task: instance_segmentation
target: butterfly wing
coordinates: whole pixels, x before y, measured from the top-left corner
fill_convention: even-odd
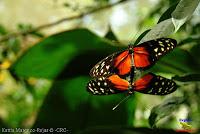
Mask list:
[[[131,60],[130,55],[127,50],[119,52],[118,52],[111,55],[105,58],[99,62],[92,68],[90,72],[90,76],[94,78],[105,76],[115,73],[119,75],[125,75],[129,73],[131,69]]]
[[[107,75],[112,74],[114,69],[113,63],[114,59],[119,53],[118,51],[118,53],[114,53],[114,54],[108,56],[96,64],[90,71],[90,76],[94,78],[97,77],[101,77]]]
[[[114,62],[114,72],[119,75],[122,76],[123,76],[130,73],[132,64],[131,63],[133,62],[131,56],[133,55],[129,54],[129,51],[127,50],[123,52],[122,52],[115,57]]]
[[[145,94],[158,95],[165,95],[169,94],[173,92],[177,89],[177,86],[175,82],[169,79],[159,76],[156,75],[151,73],[149,73],[145,75],[141,78],[135,81],[134,86],[134,91],[137,91]]]
[[[137,46],[133,48],[134,52],[134,64],[137,69],[141,69],[144,70],[149,68],[154,65],[157,60],[161,57],[175,48],[177,44],[176,40],[169,38],[158,38],[160,39],[152,40],[148,41],[138,45]]]
[[[101,77],[91,80],[87,85],[87,91],[95,95],[106,95],[120,93],[127,91],[128,91],[129,86],[129,82],[124,79],[121,79],[118,75],[114,74],[112,75],[111,75],[107,77]]]

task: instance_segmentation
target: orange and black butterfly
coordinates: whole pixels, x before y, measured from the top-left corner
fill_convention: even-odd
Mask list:
[[[169,52],[175,48],[177,43],[176,40],[168,38],[162,38],[158,39],[145,42],[134,47],[130,45],[127,50],[120,52],[115,53],[107,57],[98,63],[91,69],[90,74],[94,79],[89,82],[87,86],[88,91],[96,95],[101,95],[114,94],[124,92],[128,92],[132,93],[132,92],[136,91],[148,94],[157,95],[164,95],[169,94],[175,91],[177,86],[173,81],[157,75],[150,73],[147,74],[133,82],[135,71],[137,69],[141,70],[145,70],[153,66],[159,58]],[[127,75],[129,76],[127,81],[127,77],[122,77]]]
[[[106,95],[120,93],[127,92],[130,94],[131,94],[135,91],[140,92],[145,94],[158,95],[166,95],[171,93],[175,91],[177,87],[175,82],[169,79],[165,78],[161,76],[156,75],[152,73],[148,73],[139,79],[134,82],[131,83],[125,79],[120,78],[118,75],[114,74],[110,75],[106,77],[103,76],[92,80],[89,82],[87,88],[88,88],[88,92],[90,92],[95,95]]]
[[[121,52],[118,52],[111,55],[105,58],[94,66],[91,70],[90,72],[90,76],[94,78],[97,77],[105,76],[113,73],[117,74],[120,76],[122,76],[130,73],[132,65],[136,69],[145,70],[153,66],[156,62],[161,57],[175,48],[177,43],[176,40],[169,38],[159,38],[161,39],[152,40],[145,42],[134,47],[130,45],[128,49]]]

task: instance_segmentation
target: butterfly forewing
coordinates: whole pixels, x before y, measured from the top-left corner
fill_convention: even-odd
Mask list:
[[[169,79],[159,76],[158,76],[154,74],[150,73],[148,74],[147,74],[135,82],[135,91],[136,91],[147,94],[156,95],[165,95],[169,94],[173,92],[177,89],[177,86],[175,82]]]
[[[120,53],[115,53],[113,54],[108,56],[96,64],[90,71],[90,76],[94,78],[96,77],[100,77],[108,75],[112,73],[113,73],[114,68],[113,66],[113,62],[114,58]]]
[[[129,54],[127,50],[119,52],[110,55],[99,62],[90,70],[90,76],[94,78],[100,77],[104,76],[105,77],[109,75],[114,73],[119,75],[121,76],[125,75],[129,73],[131,68],[131,59]]]
[[[141,69],[145,69],[149,68],[154,65],[157,60],[161,57],[175,48],[177,44],[176,40],[169,38],[158,38],[160,39],[152,40],[148,41],[138,45],[132,49],[134,49],[134,63],[136,68]]]

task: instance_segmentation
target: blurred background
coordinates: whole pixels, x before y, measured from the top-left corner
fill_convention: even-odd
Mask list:
[[[19,0],[15,1],[9,0],[0,0],[0,128],[64,128],[69,133],[81,133],[85,134],[92,133],[118,133],[128,134],[136,128],[144,128],[137,130],[142,134],[147,131],[145,128],[162,128],[174,130],[187,130],[191,131],[199,129],[200,123],[200,103],[199,99],[200,95],[200,53],[200,6],[198,6],[198,1],[189,2],[188,0],[170,0],[75,0],[44,0],[40,1],[30,0]],[[112,109],[117,103],[127,95],[121,94],[102,96],[96,96],[89,94],[86,90],[86,84],[90,80],[89,71],[98,61],[114,52],[125,49],[129,43],[137,43],[148,40],[158,36],[175,38],[179,44],[175,50],[165,56],[152,68],[148,71],[153,72],[164,77],[173,79],[179,87],[176,92],[166,96],[162,96],[148,95],[137,93],[131,96],[129,100],[123,103],[114,112]],[[188,5],[188,7],[183,7],[184,13],[176,10],[182,4]],[[155,27],[162,23],[160,28]],[[127,130],[127,128],[133,128],[133,130]],[[168,20],[173,20],[169,24]]]

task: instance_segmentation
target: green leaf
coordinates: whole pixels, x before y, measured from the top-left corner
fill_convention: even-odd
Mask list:
[[[181,0],[178,5],[177,5],[175,10],[173,11],[172,16],[172,21],[175,27],[175,32],[183,25],[190,16],[192,16],[192,15],[199,3],[199,0]]]
[[[200,81],[200,74],[190,74],[183,76],[179,76],[177,75],[172,78],[173,79],[177,81],[186,82],[196,81]]]
[[[161,119],[169,115],[177,109],[178,109],[178,106],[183,103],[185,99],[182,97],[173,97],[169,98],[162,103],[154,107],[153,108],[151,111],[151,113],[149,117],[149,125],[153,128],[155,127],[157,122]]]
[[[200,1],[198,0],[191,0],[193,1],[189,0],[181,0],[176,7],[177,8],[173,11],[172,16],[172,18],[178,19],[178,20],[186,18],[192,15],[198,5]]]
[[[175,32],[177,32],[182,25],[186,22],[187,18],[182,19],[178,20],[179,19],[172,18],[172,22],[173,22],[175,28]]]
[[[179,46],[191,43],[199,43],[200,41],[200,37],[198,36],[196,37],[189,37],[185,39],[184,39],[180,42],[179,42],[178,46]]]
[[[196,62],[197,65],[198,63],[197,68],[200,68],[200,57],[199,59],[200,45],[198,41],[197,44],[192,47],[190,51],[190,52],[192,56],[195,60]]]
[[[166,18],[168,18],[163,21],[162,21],[153,27],[144,37],[141,41],[142,42],[143,42],[154,39],[164,37],[166,37],[173,33],[178,31],[178,30],[186,21],[193,13],[197,6],[198,6],[199,0],[193,0],[195,1],[187,0],[181,0],[176,7],[176,9],[172,12],[171,16],[173,16],[169,18],[171,10],[169,12]]]
[[[155,27],[150,30],[144,37],[140,42],[141,43],[146,41],[155,39],[163,37],[167,37],[168,36],[172,33],[174,32],[174,26],[171,19],[166,19],[168,20],[165,20],[161,22],[156,25],[155,26]]]
[[[111,28],[110,28],[106,35],[105,34],[105,38],[108,38],[106,39],[117,41],[117,39],[113,32]]]
[[[5,28],[1,25],[0,26],[0,35],[4,35],[8,33],[7,32]]]
[[[175,3],[164,12],[158,21],[158,23],[159,23],[170,18],[171,18],[171,14],[175,9],[178,3],[177,1],[176,3]]]
[[[35,124],[33,128],[54,128],[61,127],[66,128],[74,133],[78,131],[89,127],[93,127],[107,125],[111,125],[132,126],[134,118],[134,114],[135,104],[134,96],[126,102],[122,103],[117,109],[113,111],[112,109],[119,101],[125,97],[123,94],[109,95],[101,96],[97,96],[89,94],[86,90],[86,85],[90,78],[84,76],[80,76],[75,78],[58,81],[55,82],[52,88],[47,96],[41,109]]]
[[[137,45],[141,40],[150,30],[149,28],[148,30],[144,31],[136,40],[134,43],[134,45]]]
[[[66,70],[70,75],[75,74],[82,69],[86,69],[84,70],[88,75],[89,70],[102,58],[115,51],[116,51],[122,48],[110,46],[111,43],[107,42],[89,31],[85,29],[77,29],[75,30],[68,31],[51,36],[40,42],[36,44],[20,57],[12,67],[11,69],[14,74],[21,77],[38,77],[49,78],[51,79],[56,77],[64,68],[72,70]]]

